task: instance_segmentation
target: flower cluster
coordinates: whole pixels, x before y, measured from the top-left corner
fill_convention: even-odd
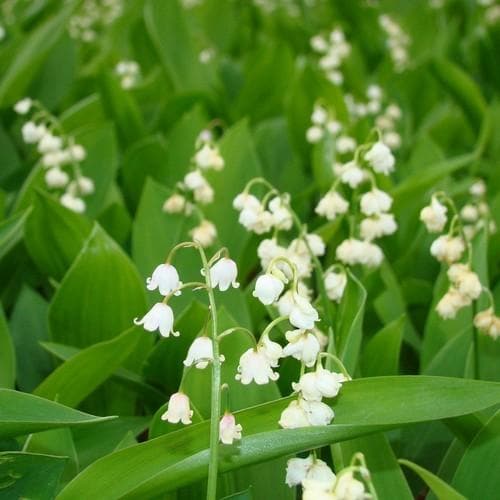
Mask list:
[[[361,264],[370,267],[378,267],[383,259],[382,250],[372,241],[381,237],[393,234],[398,228],[393,214],[389,212],[392,204],[392,198],[385,192],[376,187],[376,174],[388,176],[394,169],[395,160],[389,148],[381,140],[360,146],[352,160],[343,164],[334,164],[334,172],[336,179],[329,191],[320,199],[316,207],[317,214],[331,220],[348,213],[350,208],[354,214],[351,221],[356,221],[356,217],[361,215],[362,220],[355,226],[351,223],[351,236],[340,244],[336,250],[337,259],[347,265]],[[359,189],[367,183],[371,183],[371,188],[363,193],[359,199],[359,212],[354,205],[353,201],[349,202],[344,195],[347,190],[351,190],[351,198],[357,198],[359,194]],[[355,234],[356,229],[360,233],[358,238]]]
[[[222,292],[227,291],[230,287],[237,288],[240,284],[236,281],[238,272],[236,263],[228,257],[227,249],[223,249],[215,254],[202,269],[201,273],[206,279],[206,283],[181,283],[177,269],[170,263],[177,249],[185,247],[193,247],[198,249],[204,257],[203,251],[197,242],[192,243],[182,243],[174,247],[166,261],[155,268],[151,276],[147,278],[146,283],[147,289],[151,291],[157,290],[164,297],[162,301],[157,303],[140,319],[136,318],[133,322],[137,325],[142,325],[144,329],[151,332],[158,331],[162,337],[179,336],[180,332],[174,330],[174,314],[172,308],[167,304],[171,297],[180,295],[183,289],[190,287],[197,289],[204,289],[212,291],[217,288]],[[214,362],[214,346],[219,340],[216,336],[210,337],[203,333],[199,337],[195,338],[188,349],[187,355],[183,363],[186,369],[194,368],[202,370]],[[168,402],[167,409],[161,417],[165,421],[175,424],[180,422],[186,425],[192,423],[193,412],[189,398],[183,391],[182,384],[177,393],[172,394]],[[219,440],[225,444],[232,444],[234,439],[241,439],[242,426],[236,423],[234,416],[227,410],[219,422]],[[216,358],[221,364],[224,360],[224,356],[220,355]]]
[[[340,28],[336,28],[327,35],[319,34],[311,38],[310,43],[313,50],[321,55],[319,61],[319,65],[328,80],[335,85],[342,85],[344,78],[340,68],[344,59],[350,54],[351,48],[350,44],[346,41],[344,33]]]
[[[311,117],[311,126],[307,129],[306,134],[307,141],[311,143],[318,143],[328,132],[334,136],[337,136],[342,129],[342,125],[325,106],[317,103],[314,107]]]
[[[489,210],[485,202],[481,200],[486,190],[484,182],[478,181],[471,186],[470,191],[474,201],[465,205],[459,212],[452,199],[442,192],[436,193],[432,196],[430,204],[422,209],[420,213],[420,218],[430,233],[442,233],[431,245],[430,252],[437,260],[448,265],[447,275],[450,285],[447,291],[437,304],[436,311],[444,319],[454,319],[460,309],[471,305],[484,291],[489,295],[491,307],[476,314],[474,324],[478,329],[495,338],[500,334],[500,319],[494,315],[493,302],[490,291],[482,285],[478,276],[472,269],[471,248],[470,240],[475,234],[477,230],[487,224],[487,218],[482,221],[478,221],[480,211],[479,206],[483,207],[482,212],[488,216]],[[468,258],[465,262],[461,262],[466,254]],[[444,233],[446,226],[449,226],[448,231]],[[453,215],[449,221],[449,212]]]
[[[496,224],[491,217],[490,209],[486,201],[486,185],[483,180],[479,179],[470,186],[469,191],[471,198],[468,203],[463,206],[460,211],[460,216],[463,226],[463,231],[467,240],[471,240],[487,224],[489,233],[496,233]]]
[[[22,126],[21,132],[23,139],[26,144],[36,145],[37,151],[41,156],[41,163],[45,170],[45,182],[48,188],[56,190],[60,196],[60,203],[67,208],[79,213],[83,213],[87,207],[82,197],[92,194],[94,190],[94,183],[92,179],[81,174],[80,163],[86,158],[86,150],[79,144],[75,143],[74,138],[65,134],[58,120],[45,109],[40,103],[29,98],[25,98],[15,104],[14,109],[18,114],[28,118]]]
[[[370,474],[365,463],[364,456],[358,452],[353,458],[351,465],[341,470],[336,476],[327,463],[311,455],[305,458],[293,458],[287,461],[286,483],[291,487],[301,485],[303,489],[302,499],[307,500],[366,500],[374,497],[365,490],[367,485],[370,492],[374,492]],[[361,479],[356,479],[355,474]]]
[[[139,65],[136,61],[130,60],[124,60],[117,63],[115,70],[116,75],[120,78],[120,84],[122,88],[126,90],[132,88],[136,86],[139,80],[140,76],[140,69]]]
[[[212,134],[209,130],[205,130],[200,133],[196,143],[196,152],[191,161],[192,165],[182,182],[177,184],[177,191],[167,198],[163,206],[163,211],[170,214],[182,213],[187,216],[196,213],[200,219],[199,225],[192,229],[190,233],[191,237],[205,247],[211,246],[217,237],[217,231],[215,225],[204,217],[200,206],[211,203],[214,198],[214,191],[204,174],[210,170],[219,171],[224,168],[224,160],[217,145],[214,140]]]
[[[81,5],[76,14],[72,16],[69,22],[69,33],[72,38],[88,43],[96,41],[105,26],[112,24],[116,19],[122,15],[124,7],[123,0],[85,0]]]
[[[387,40],[386,43],[388,48],[396,71],[399,72],[403,71],[407,67],[409,59],[408,51],[408,47],[410,40],[407,34],[403,30],[400,25],[393,20],[390,16],[384,14],[379,17],[379,26],[383,29],[387,36]]]

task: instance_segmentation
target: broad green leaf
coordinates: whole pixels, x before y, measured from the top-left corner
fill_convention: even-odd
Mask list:
[[[19,436],[52,429],[85,425],[102,422],[115,417],[96,417],[34,395],[6,389],[0,389],[0,438]]]
[[[407,467],[420,476],[420,477],[434,493],[438,500],[465,500],[466,497],[462,495],[436,475],[414,463],[404,459],[399,459],[399,463]]]
[[[481,126],[486,109],[486,103],[479,89],[470,77],[458,66],[450,61],[443,58],[435,58],[431,63],[431,69],[433,74],[459,104],[464,110],[473,127],[478,131]]]
[[[289,402],[290,398],[268,403],[235,413],[236,419],[243,426],[244,436],[236,451],[221,455],[221,472],[235,469],[242,466],[354,438],[393,427],[421,421],[435,420],[463,415],[500,403],[500,384],[489,382],[436,377],[412,376],[362,378],[345,383],[340,394],[333,404],[336,416],[333,424],[329,426],[279,430],[277,422],[282,411]],[[198,480],[206,475],[208,462],[209,422],[203,422],[109,455],[91,465],[66,486],[57,499],[64,500],[86,496],[99,495],[103,500],[120,497],[133,498],[150,497]],[[113,481],[113,477],[121,477],[121,482]]]
[[[143,334],[138,328],[133,327],[120,335],[110,340],[95,344],[80,352],[61,365],[35,389],[34,394],[51,400],[55,400],[67,406],[75,407],[115,372],[118,367],[132,354]]]
[[[362,339],[363,331],[363,321],[366,298],[366,290],[353,273],[347,270],[348,278],[348,282],[342,300],[338,309],[337,318],[337,327],[335,330],[335,337],[336,351],[349,373],[353,373],[356,367]]]
[[[9,218],[1,222],[0,223],[0,259],[7,255],[23,238],[23,231],[25,223],[29,215],[30,211],[28,208],[26,211],[16,213]]]
[[[1,355],[0,372],[0,388],[13,389],[15,384],[16,372],[16,364],[15,353],[13,343],[6,320],[2,305],[0,303],[0,351]]]
[[[144,292],[144,287],[135,268],[121,248],[96,224],[88,239],[58,288],[49,309],[49,323],[51,339],[57,342],[70,344],[76,347],[85,347],[112,338],[131,326],[134,318],[143,314],[146,308]]]
[[[14,452],[2,452],[0,455],[0,497],[7,499],[25,499],[52,500],[55,496],[59,486],[59,482],[67,461],[67,457],[62,457],[47,455],[30,453]]]
[[[53,368],[52,360],[39,344],[40,341],[48,340],[47,318],[48,312],[48,304],[43,298],[30,288],[24,287],[19,295],[18,299],[14,306],[10,322],[10,329],[15,349],[17,371],[16,378],[17,386],[21,391],[31,392],[50,372]]]
[[[221,500],[252,500],[254,497],[252,493],[252,489],[250,487],[249,489],[227,496],[226,496]]]
[[[60,281],[82,247],[92,228],[91,223],[83,216],[65,208],[57,201],[41,191],[37,191],[33,200],[33,207],[26,222],[25,233],[25,240],[27,249],[37,266],[43,273]]]
[[[52,49],[64,32],[65,32],[68,20],[77,3],[72,1],[61,8],[57,14],[48,19],[31,33],[18,51],[15,57],[3,75],[0,84],[0,107],[4,107],[12,104],[18,99],[22,98],[27,88]]]
[[[468,498],[477,498],[483,500],[493,500],[497,498],[500,484],[500,462],[497,460],[500,452],[500,412],[497,412],[488,422],[467,448],[457,469],[451,485]]]
[[[405,317],[401,316],[399,319],[395,320],[387,325],[374,335],[367,343],[363,350],[361,360],[361,369],[364,376],[398,375],[399,359],[405,321]]]
[[[146,0],[144,7],[144,16],[146,27],[156,50],[169,78],[176,89],[184,91],[197,90],[206,90],[213,86],[215,81],[214,76],[207,66],[202,64],[195,49],[187,21],[186,11],[182,9],[177,0]]]
[[[376,491],[379,498],[384,499],[412,500],[413,496],[411,492],[392,449],[386,437],[383,433],[377,433],[372,435],[366,436],[343,442],[339,444],[342,454],[343,463],[339,464],[343,468],[348,466],[353,455],[359,452],[363,453]],[[339,471],[340,466],[337,467]]]

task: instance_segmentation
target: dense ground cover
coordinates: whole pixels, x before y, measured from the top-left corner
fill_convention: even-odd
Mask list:
[[[160,498],[317,499],[495,499],[499,488],[500,404],[500,253],[499,98],[500,6],[495,1],[149,0],[4,0],[0,10],[0,498],[72,499]]]

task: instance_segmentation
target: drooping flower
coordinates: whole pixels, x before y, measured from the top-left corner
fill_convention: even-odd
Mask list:
[[[190,234],[194,241],[198,242],[201,246],[205,248],[211,246],[214,242],[217,237],[217,231],[215,225],[211,222],[205,219],[197,226],[191,230],[189,234]]]
[[[173,193],[164,203],[162,209],[167,213],[179,213],[183,212],[186,206],[187,201],[185,197],[177,193]]]
[[[286,484],[291,487],[301,484],[305,480],[311,480],[329,483],[332,483],[335,479],[335,475],[327,464],[323,461],[319,459],[315,459],[311,454],[306,458],[293,458],[288,460],[286,472]]]
[[[437,304],[436,310],[440,316],[444,319],[453,319],[461,308],[468,306],[472,302],[469,298],[465,296],[461,293],[454,287],[450,287],[450,288]]]
[[[306,373],[301,376],[298,382],[293,382],[292,386],[295,392],[300,392],[303,399],[309,401],[321,401],[322,397],[331,398],[337,395],[346,379],[343,374],[332,372],[319,366],[315,371]]]
[[[480,295],[482,291],[482,287],[478,275],[470,269],[469,265],[463,264],[452,264],[447,272],[448,277],[453,284],[461,294],[472,300],[476,300]]]
[[[19,101],[14,105],[14,109],[17,114],[23,115],[27,114],[30,110],[33,104],[33,102],[31,98],[27,97]]]
[[[336,481],[334,489],[335,499],[342,500],[362,500],[366,499],[365,490],[364,484],[358,480],[353,477],[353,473],[349,471],[339,474]]]
[[[228,412],[225,412],[220,421],[219,428],[219,433],[220,441],[224,444],[230,445],[233,444],[234,440],[240,440],[242,436],[242,427],[240,424],[236,424],[235,418],[233,414]]]
[[[183,363],[186,366],[190,366],[195,365],[195,367],[199,369],[203,369],[207,367],[210,362],[213,361],[213,344],[212,339],[206,336],[202,336],[196,338],[191,345],[188,350],[187,356]]]
[[[273,218],[273,224],[276,229],[284,230],[288,230],[292,227],[293,221],[292,215],[286,203],[282,197],[275,197],[270,201],[268,206]]]
[[[179,336],[179,332],[173,330],[174,317],[172,309],[166,303],[159,302],[154,305],[148,313],[140,320],[138,318],[134,319],[134,324],[139,325],[143,325],[144,329],[151,332],[158,330],[163,337],[169,337],[171,333],[174,336]]]
[[[433,196],[430,205],[423,208],[420,213],[420,219],[425,225],[428,231],[432,233],[438,233],[442,232],[447,222],[447,213],[448,209],[444,204],[440,203],[437,198]]]
[[[206,169],[213,169],[219,171],[223,169],[224,165],[224,159],[221,155],[218,148],[207,143],[205,143],[199,151],[195,154],[194,159],[195,163],[199,168]]]
[[[385,192],[376,188],[372,188],[372,190],[365,193],[361,198],[360,203],[361,211],[366,215],[377,215],[389,211],[391,207],[392,203],[392,198]]]
[[[69,181],[69,175],[58,167],[54,167],[47,170],[45,174],[45,182],[49,188],[61,188],[67,185]],[[77,209],[73,211],[78,211]]]
[[[319,341],[314,333],[310,331],[301,329],[287,331],[285,335],[288,343],[283,349],[284,356],[291,356],[302,362],[307,366],[310,367],[314,365],[321,348]]]
[[[272,360],[266,355],[266,351],[261,348],[250,348],[241,356],[237,370],[238,372],[235,378],[245,385],[255,381],[256,384],[261,385],[267,384],[270,380],[274,381],[279,378],[279,374],[272,370]]]
[[[329,406],[321,402],[314,401],[309,402],[301,398],[291,401],[287,408],[282,412],[279,424],[282,428],[298,428],[312,426],[322,426],[330,424],[330,423],[334,417],[334,412]]]
[[[360,225],[360,235],[364,240],[369,241],[386,235],[390,235],[394,233],[398,227],[393,214],[387,213],[383,213],[363,219]]]
[[[60,200],[60,204],[71,210],[77,213],[81,213],[85,212],[86,206],[84,201],[79,197],[77,197],[68,192],[61,196]]]
[[[317,311],[306,298],[295,292],[292,297],[293,301],[292,308],[289,315],[289,320],[292,325],[299,329],[309,329],[313,328],[315,322],[319,321],[319,316]]]
[[[269,361],[269,364],[274,368],[278,367],[278,362],[283,356],[283,349],[280,344],[271,340],[267,334],[261,336],[259,341],[259,345],[258,349],[260,353],[264,354]]]
[[[447,234],[439,236],[432,244],[430,250],[431,254],[438,260],[450,264],[461,259],[462,255],[465,250],[465,245],[463,240],[460,236],[454,237]]]
[[[359,186],[365,179],[365,173],[353,160],[341,166],[338,170],[339,175],[342,182],[348,185],[353,189]]]
[[[340,272],[330,271],[325,274],[324,279],[325,287],[328,298],[333,301],[340,302],[347,284],[347,277],[345,272]]]
[[[278,299],[282,292],[284,288],[284,283],[279,279],[271,274],[263,274],[256,280],[255,289],[253,292],[253,296],[257,298],[265,305],[269,305],[273,303]]]
[[[32,144],[36,143],[41,140],[47,131],[46,127],[42,124],[38,125],[31,121],[27,121],[22,127],[21,131],[23,138],[24,142],[28,144]]]
[[[390,174],[394,170],[395,160],[390,149],[382,142],[376,142],[364,156],[365,160],[369,162],[375,172],[380,173],[386,175]]]
[[[181,392],[179,392],[172,394],[169,400],[167,410],[160,418],[173,424],[181,422],[186,425],[191,424],[192,422],[193,410],[190,409],[190,402],[188,396]]]
[[[220,291],[227,291],[231,285],[234,288],[238,288],[240,284],[236,281],[237,275],[237,266],[235,262],[229,258],[223,257],[216,262],[210,269],[210,280],[213,288],[219,287]]]
[[[146,281],[148,290],[152,291],[158,288],[161,295],[166,296],[175,291],[175,295],[180,295],[181,291],[177,289],[182,285],[179,279],[178,273],[176,269],[173,265],[167,263],[158,265],[153,272],[151,277],[148,277]]]
[[[329,191],[319,202],[314,211],[319,215],[326,217],[327,220],[334,220],[338,215],[346,213],[349,207],[349,204],[340,194],[335,191]]]

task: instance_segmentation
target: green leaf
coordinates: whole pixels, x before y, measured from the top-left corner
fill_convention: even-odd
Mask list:
[[[333,405],[336,415],[334,424],[329,426],[279,430],[277,422],[282,411],[291,399],[287,398],[248,409],[236,413],[236,419],[243,426],[244,437],[235,452],[228,449],[221,457],[221,472],[235,469],[242,466],[358,437],[381,430],[421,421],[435,420],[463,415],[500,403],[500,384],[489,382],[436,377],[410,376],[358,379],[346,383]],[[206,421],[112,454],[94,463],[81,473],[60,493],[58,500],[65,500],[96,495],[103,500],[120,497],[133,498],[147,498],[198,480],[206,475],[208,462],[209,422]],[[120,482],[115,481],[116,476],[121,478]]]
[[[397,375],[399,366],[399,358],[404,328],[406,319],[403,315],[399,319],[395,320],[387,325],[374,335],[368,342],[364,348],[361,360],[361,369],[364,376],[374,376]]]
[[[10,252],[23,238],[23,229],[27,218],[31,210],[27,209],[27,210],[15,214],[0,223],[0,260]]]
[[[462,493],[468,498],[477,498],[483,500],[493,500],[497,498],[500,485],[500,462],[497,460],[500,452],[500,412],[497,412],[473,440],[467,448],[457,469],[452,482],[453,487]]]
[[[398,462],[407,467],[420,476],[420,477],[434,493],[438,500],[465,500],[466,497],[462,495],[436,475],[414,463],[404,459],[399,459]]]
[[[254,497],[252,493],[252,489],[250,488],[249,489],[227,496],[220,500],[252,500]]]
[[[49,326],[52,339],[57,342],[67,343],[76,347],[85,347],[112,338],[131,326],[134,318],[143,314],[146,308],[144,286],[135,268],[121,248],[96,224],[84,246],[58,288],[49,309]]]
[[[49,374],[53,367],[53,362],[38,342],[48,339],[47,321],[48,305],[43,298],[30,288],[24,287],[20,293],[11,316],[10,326],[16,354],[17,374],[16,378],[17,386],[20,390],[30,392]]]
[[[48,455],[16,452],[2,452],[0,455],[0,497],[14,499],[25,499],[52,500],[56,495],[60,479],[66,464],[68,458]]]
[[[339,356],[349,373],[353,373],[356,367],[362,339],[363,331],[363,319],[367,293],[365,289],[359,280],[348,269],[348,282],[341,302],[338,310],[337,319],[337,327],[335,332],[336,338],[336,348]]]
[[[26,222],[25,233],[25,239],[27,250],[39,269],[45,274],[60,281],[82,247],[92,228],[91,223],[83,216],[67,209],[54,199],[41,191],[37,191],[34,197],[32,209]]]
[[[67,3],[63,8],[59,9],[58,14],[50,18],[32,32],[28,37],[3,75],[0,84],[0,107],[4,107],[10,105],[23,96],[26,90],[42,64],[65,31],[70,16],[77,3],[73,1]]]
[[[115,417],[97,417],[33,395],[6,389],[0,389],[0,438],[19,436],[51,429],[87,425],[107,421]]]
[[[13,389],[15,384],[16,370],[16,362],[13,342],[8,327],[2,305],[0,303],[0,351],[1,355],[0,374],[0,388]]]
[[[384,499],[412,500],[413,496],[411,492],[392,449],[386,437],[383,433],[377,433],[372,435],[366,436],[343,442],[339,444],[342,454],[343,463],[338,466],[336,461],[335,463],[337,469],[348,466],[353,455],[359,452],[363,453],[376,491],[379,498]]]
[[[61,365],[35,389],[34,394],[51,400],[55,400],[67,406],[75,407],[107,379],[111,376],[116,369],[131,355],[144,332],[135,327],[133,327],[111,340],[95,344],[80,352]]]
[[[467,117],[470,121],[475,130],[479,130],[481,126],[486,109],[486,103],[479,89],[472,79],[457,65],[443,58],[436,58],[431,61],[430,66],[433,74],[464,110]]]
[[[144,18],[147,30],[163,65],[175,89],[184,91],[201,90],[206,90],[213,86],[215,80],[212,72],[200,62],[197,52],[192,42],[193,38],[189,32],[185,11],[180,6],[177,0],[146,0],[144,7]]]

